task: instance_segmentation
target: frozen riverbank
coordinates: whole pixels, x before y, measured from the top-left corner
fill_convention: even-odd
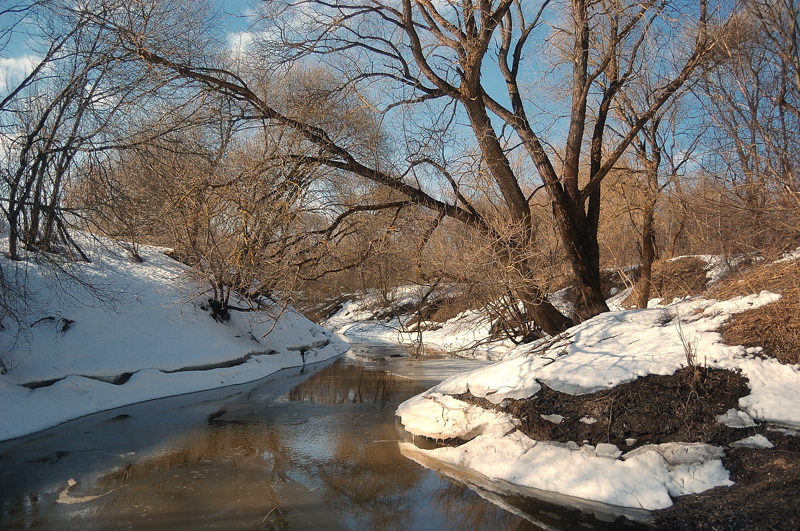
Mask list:
[[[17,322],[7,317],[0,332],[0,351],[6,370],[0,377],[0,440],[22,436],[90,413],[152,399],[253,381],[282,369],[328,359],[347,350],[345,343],[288,307],[277,304],[258,312],[232,312],[229,322],[216,322],[207,310],[203,288],[189,279],[188,268],[165,255],[162,248],[144,247],[140,252],[144,262],[132,262],[124,251],[109,241],[86,239],[82,242],[91,261],[62,264],[63,269],[42,264],[36,256],[17,262],[1,259],[4,273],[27,290],[24,303],[17,306]]]

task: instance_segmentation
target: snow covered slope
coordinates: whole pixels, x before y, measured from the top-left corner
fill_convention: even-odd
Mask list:
[[[215,322],[204,308],[207,297],[198,294],[203,290],[187,276],[187,267],[167,257],[161,248],[145,247],[141,252],[144,262],[136,263],[110,241],[81,238],[91,262],[66,264],[64,270],[42,265],[33,257],[16,263],[2,258],[2,270],[31,292],[26,296],[27,307],[20,310],[19,326],[7,317],[0,332],[0,356],[8,372],[0,376],[0,440],[21,436],[87,414],[140,401],[257,380],[281,369],[324,360],[343,353],[348,347],[331,333],[314,324],[290,308],[277,305],[265,312],[231,312],[230,322]]]
[[[573,395],[610,388],[649,374],[669,375],[687,365],[687,350],[703,357],[692,361],[699,365],[741,371],[752,392],[738,401],[742,411],[730,410],[727,416],[744,417],[800,428],[800,367],[758,357],[743,347],[725,345],[716,330],[733,314],[777,301],[780,295],[764,292],[723,302],[695,297],[659,308],[604,313],[571,329],[559,337],[523,345],[508,354],[502,362],[451,378],[400,405],[397,411],[406,429],[412,433],[438,439],[459,438],[469,441],[459,446],[413,452],[421,457],[481,475],[491,481],[499,481],[612,505],[652,510],[670,506],[672,497],[732,484],[720,460],[724,449],[704,444],[670,443],[645,445],[625,454],[614,445],[566,443],[533,440],[515,429],[519,421],[502,410],[489,410],[462,401],[453,396],[468,392],[498,405],[505,400],[533,397],[545,383],[550,388]]]
[[[444,323],[437,323],[435,329],[420,331],[410,331],[405,325],[415,314],[400,315],[385,319],[375,318],[375,308],[381,306],[382,300],[376,291],[347,302],[333,315],[322,323],[324,327],[346,337],[364,340],[375,340],[400,343],[406,345],[417,345],[420,341],[427,347],[448,352],[454,355],[492,360],[500,359],[514,346],[511,341],[491,340],[491,329],[492,319],[483,311],[475,309],[465,311]],[[410,285],[396,288],[392,294],[392,307],[401,308],[405,304],[413,304],[419,301],[423,293],[427,291],[427,287]]]

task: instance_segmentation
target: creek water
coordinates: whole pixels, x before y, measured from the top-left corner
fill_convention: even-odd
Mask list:
[[[255,383],[141,403],[79,419],[27,437],[0,443],[0,528],[73,529],[147,528],[152,529],[460,529],[619,528],[619,519],[598,520],[594,514],[523,496],[499,494],[420,465],[401,454],[399,441],[412,441],[422,448],[434,443],[407,435],[393,413],[399,403],[450,375],[476,367],[479,361],[444,359],[415,359],[395,345],[356,344],[343,359],[282,371]]]

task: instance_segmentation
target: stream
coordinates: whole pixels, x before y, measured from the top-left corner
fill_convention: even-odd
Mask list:
[[[602,511],[571,509],[550,501],[507,493],[451,471],[426,468],[401,453],[398,441],[411,441],[421,448],[431,448],[435,443],[406,434],[393,413],[399,403],[449,376],[481,365],[474,360],[414,358],[395,345],[354,343],[350,352],[338,360],[283,371],[254,383],[151,401],[88,416],[26,437],[0,443],[0,529],[107,529],[111,528],[182,529],[571,529],[636,527]]]

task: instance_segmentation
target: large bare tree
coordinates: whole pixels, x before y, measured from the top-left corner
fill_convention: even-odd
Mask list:
[[[433,119],[413,134],[451,129],[464,122],[479,150],[483,175],[502,200],[509,237],[499,237],[484,212],[471,201],[467,181],[448,172],[445,150],[437,160],[422,149],[410,150],[402,164],[380,161],[329,133],[323,125],[285,109],[255,82],[252,72],[237,71],[209,55],[189,60],[161,35],[150,35],[145,26],[113,17],[97,22],[115,29],[131,51],[147,62],[240,102],[258,120],[296,129],[306,144],[318,148],[312,156],[304,144],[299,158],[366,178],[389,188],[411,201],[490,234],[503,250],[507,265],[526,281],[518,292],[531,317],[546,333],[558,333],[573,322],[551,305],[535,279],[535,264],[530,258],[537,242],[530,201],[537,183],[546,190],[552,206],[552,215],[580,291],[578,318],[587,318],[607,309],[600,287],[600,260],[597,239],[603,181],[638,134],[701,65],[713,47],[708,0],[692,2],[600,0],[545,1],[497,0],[448,1],[404,0],[395,2],[307,0],[272,4],[261,33],[265,61],[272,60],[270,67],[298,68],[320,62],[341,71],[346,89],[354,91],[367,107],[388,117],[407,112],[422,121],[426,110]],[[620,135],[610,139],[611,107],[621,90],[646,67],[659,74],[650,104],[628,124],[616,124]],[[438,171],[451,190],[432,189],[413,177],[414,167]],[[515,169],[509,153],[521,147],[538,173],[535,181]],[[659,56],[643,58],[639,50],[647,37],[658,32],[662,43]],[[561,97],[545,91],[536,78],[564,83]],[[566,109],[560,116],[554,108],[559,103]]]

